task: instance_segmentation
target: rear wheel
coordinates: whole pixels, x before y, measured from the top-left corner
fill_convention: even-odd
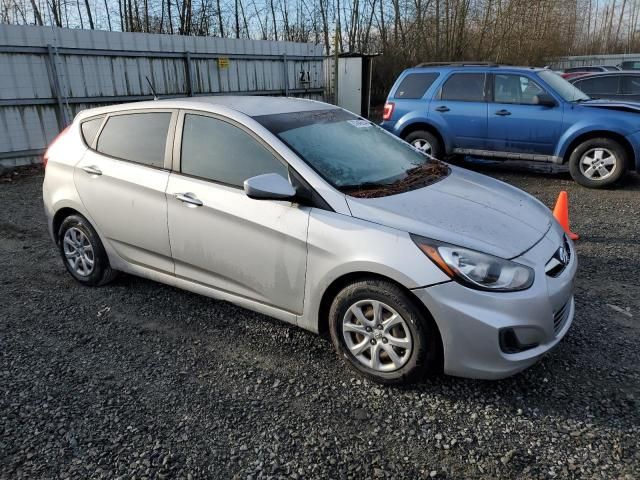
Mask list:
[[[405,141],[426,154],[434,157],[438,159],[441,159],[444,152],[443,146],[437,136],[428,131],[422,130],[417,130],[410,133],[405,137]]]
[[[430,370],[435,370],[439,338],[432,321],[424,316],[405,292],[395,284],[382,280],[373,279],[355,282],[345,287],[335,298],[330,309],[329,322],[332,341],[338,354],[350,367],[371,380],[386,384],[410,383],[417,380]]]
[[[577,183],[590,188],[601,188],[609,186],[617,182],[625,173],[628,159],[626,150],[617,141],[607,138],[594,138],[586,141],[577,146],[571,154],[569,161],[570,174]]]
[[[116,271],[111,268],[105,251],[99,237],[89,222],[82,215],[71,215],[62,222],[58,232],[58,241],[60,253],[65,266],[70,274],[80,283],[90,286],[97,286],[105,284],[112,280],[116,275]]]

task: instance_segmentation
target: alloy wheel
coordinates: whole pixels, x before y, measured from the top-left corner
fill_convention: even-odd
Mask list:
[[[600,147],[587,150],[582,156],[579,163],[580,171],[586,178],[596,181],[604,180],[613,175],[618,165],[618,160],[615,155],[611,150]]]
[[[95,258],[94,251],[90,241],[83,231],[75,227],[71,227],[65,233],[63,239],[63,249],[66,260],[73,271],[80,276],[87,276],[91,274],[94,268]]]
[[[432,154],[432,145],[427,140],[423,139],[415,139],[412,143],[413,146],[424,153],[430,155]]]
[[[376,300],[363,300],[355,303],[349,308],[344,316],[342,324],[343,337],[349,351],[360,363],[374,370],[381,372],[388,372],[396,370],[404,366],[411,356],[413,343],[408,325],[401,315],[388,305]]]

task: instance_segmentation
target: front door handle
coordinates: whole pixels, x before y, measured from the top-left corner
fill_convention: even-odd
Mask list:
[[[439,106],[441,107],[437,107],[435,110],[439,112],[447,112],[451,110],[448,107],[444,106]]]
[[[195,206],[202,206],[203,202],[197,198],[194,194],[188,192],[186,193],[181,193],[175,194],[176,199],[184,203],[186,203]]]
[[[90,165],[91,166],[85,166],[81,167],[83,171],[84,171],[90,175],[93,175],[98,176],[102,175],[102,172],[98,167]]]
[[[511,115],[511,112],[505,109],[502,109],[497,111],[496,110],[495,115],[503,116],[506,116]]]

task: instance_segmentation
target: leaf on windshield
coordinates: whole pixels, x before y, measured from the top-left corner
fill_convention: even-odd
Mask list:
[[[450,170],[448,166],[444,162],[438,161],[431,161],[406,172],[407,176],[400,180],[386,185],[368,185],[360,187],[347,188],[343,189],[344,193],[357,198],[377,198],[402,193],[424,187],[436,182],[449,174]]]

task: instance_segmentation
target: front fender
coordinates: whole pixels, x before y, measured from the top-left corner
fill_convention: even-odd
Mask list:
[[[298,318],[298,326],[315,332],[319,331],[319,309],[325,291],[336,280],[345,275],[356,273],[372,274],[388,278],[408,289],[444,282],[450,279],[422,253],[411,239],[408,233],[381,225],[328,211],[313,209],[310,214],[308,233],[308,256],[303,315]]]
[[[554,155],[560,158],[564,158],[568,151],[569,146],[578,138],[583,135],[595,132],[610,132],[625,137],[629,140],[629,136],[640,131],[640,117],[636,114],[632,114],[632,118],[626,118],[627,114],[620,112],[594,112],[595,107],[583,107],[577,108],[570,109],[568,116],[565,112],[565,120],[570,125],[560,138],[557,144]],[[571,117],[577,117],[577,121],[571,124]],[[638,151],[635,144],[630,140],[636,152]]]

